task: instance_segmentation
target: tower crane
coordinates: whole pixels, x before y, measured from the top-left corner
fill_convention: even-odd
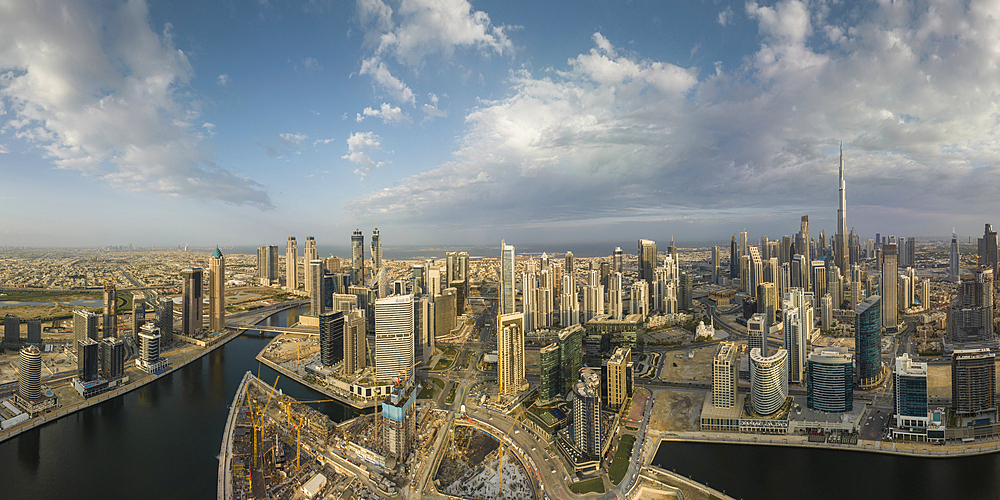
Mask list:
[[[498,471],[499,481],[497,499],[501,498],[502,494],[502,490],[503,476],[502,472],[503,470],[503,456],[505,448],[505,441],[510,435],[517,423],[516,419],[512,424],[510,429],[503,439],[501,439],[498,454],[499,464]]]

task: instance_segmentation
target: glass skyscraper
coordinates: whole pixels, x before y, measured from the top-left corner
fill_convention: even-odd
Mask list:
[[[882,318],[881,311],[882,303],[880,295],[873,295],[860,303],[855,311],[856,378],[858,386],[862,388],[871,388],[877,384],[882,371],[881,354],[881,334]]]
[[[853,357],[848,351],[846,347],[826,347],[817,349],[808,357],[807,366],[807,408],[814,410],[833,413],[853,411],[853,382],[852,365]]]

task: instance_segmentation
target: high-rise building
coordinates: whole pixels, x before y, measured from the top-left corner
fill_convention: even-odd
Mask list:
[[[575,269],[574,264],[574,255],[571,251],[567,251],[564,256],[565,264],[565,271],[570,277],[574,276]]]
[[[757,288],[757,312],[764,313],[768,328],[776,323],[776,317],[778,301],[778,296],[777,289],[774,283],[770,282],[763,282]]]
[[[20,320],[18,316],[7,313],[4,318],[4,343],[12,348],[17,346],[20,342]]]
[[[454,281],[458,280],[458,261],[456,252],[446,252],[446,280],[449,285]]]
[[[324,261],[319,259],[308,262],[308,268],[309,280],[311,284],[310,303],[310,316],[319,316],[325,312],[325,304],[324,297],[329,294],[325,291],[324,268]]]
[[[779,261],[780,264],[786,264],[790,262],[793,254],[792,247],[792,238],[787,235],[782,237],[780,244]]]
[[[366,325],[365,314],[363,310],[355,309],[345,313],[346,318],[344,325],[344,343],[343,347],[344,353],[344,373],[352,374],[367,367]]]
[[[100,343],[100,376],[109,381],[116,380],[124,376],[125,352],[126,354],[125,343],[121,338],[104,338]]]
[[[950,341],[954,343],[975,342],[987,342],[995,340],[996,336],[993,327],[993,308],[994,300],[993,271],[987,268],[977,269],[974,276],[961,282],[958,287],[956,297],[949,309],[949,321],[948,325]]]
[[[813,410],[831,413],[848,412],[853,410],[853,358],[846,347],[821,347],[816,349],[808,356],[807,367],[807,407]]]
[[[422,295],[427,293],[426,274],[426,270],[423,264],[417,264],[411,265],[411,276],[412,284],[411,288],[414,295]]]
[[[560,362],[560,348],[559,344],[555,342],[540,348],[540,383],[538,391],[538,404],[545,404],[557,399],[563,394],[563,385],[561,377],[563,368]]]
[[[875,386],[880,382],[883,369],[881,361],[881,317],[882,301],[879,295],[873,295],[861,302],[855,311],[855,325],[856,381],[860,389],[868,389]]]
[[[960,279],[960,264],[959,247],[956,233],[953,227],[953,233],[951,242],[949,266],[949,281],[953,283],[958,283]]]
[[[407,381],[412,377],[414,362],[414,315],[413,295],[393,296],[375,301],[375,364],[377,380],[394,382],[398,380]]]
[[[843,149],[841,142],[840,151],[839,180],[839,206],[837,214],[837,232],[835,235],[835,246],[834,250],[837,267],[846,275],[850,268],[849,263],[848,237],[846,217],[846,202]]]
[[[383,446],[388,456],[393,458],[398,463],[404,463],[416,437],[416,401],[418,393],[417,386],[407,383],[401,388],[396,388],[389,397],[381,405],[380,423]]]
[[[802,215],[800,223],[800,232],[796,234],[795,245],[795,253],[802,256],[802,260],[808,268],[808,263],[811,262],[809,228],[809,224],[808,215]],[[804,281],[799,285],[805,290],[812,290],[808,281],[809,279],[807,271],[803,277]]]
[[[621,273],[613,273],[609,278],[608,297],[608,313],[614,319],[623,319],[623,277]]]
[[[580,371],[584,364],[584,350],[583,346],[584,328],[581,324],[562,329],[558,334],[558,341],[560,352],[560,360],[562,368],[562,373],[561,380],[565,386],[561,391],[562,394],[569,394],[572,390],[573,386],[578,379]]]
[[[73,346],[75,347],[80,340],[84,338],[89,338],[96,341],[99,337],[98,332],[98,315],[90,311],[78,309],[73,312],[74,326],[73,324],[74,336]]]
[[[751,386],[750,390],[751,406],[755,412],[761,415],[771,415],[781,408],[788,396],[788,378],[786,374],[786,367],[787,351],[780,349],[772,356],[764,357],[759,350],[754,349],[750,351],[750,364]]]
[[[435,336],[447,336],[453,332],[457,326],[457,291],[453,288],[447,288],[443,292],[432,299],[434,304],[434,328],[435,334],[430,336],[431,340]]]
[[[821,300],[821,328],[825,331],[832,329],[833,323],[833,305],[832,298],[829,294],[825,294]]]
[[[564,275],[562,278],[562,292],[560,295],[560,325],[564,327],[580,323],[580,307],[574,279],[572,275]]]
[[[148,373],[155,373],[163,371],[167,366],[167,359],[161,357],[161,338],[159,329],[154,326],[147,324],[140,330],[139,337],[139,354],[136,360],[136,366],[144,371]]]
[[[646,281],[648,285],[652,286],[654,277],[654,270],[657,266],[657,250],[655,241],[641,238],[638,242],[638,279]]]
[[[132,327],[132,334],[134,342],[137,344],[138,340],[138,332],[142,325],[146,323],[145,295],[136,292],[133,296]]]
[[[626,403],[633,393],[633,365],[630,347],[619,347],[614,350],[605,367],[603,373],[607,390],[607,398],[605,403],[610,409],[618,410]]]
[[[299,284],[298,279],[298,250],[296,238],[293,236],[289,236],[286,245],[286,289],[293,292],[298,289]]]
[[[610,271],[613,272],[624,272],[623,257],[623,252],[621,247],[615,247],[613,252],[613,256],[612,265]]]
[[[908,237],[904,239],[903,247],[903,251],[899,259],[900,267],[915,267],[915,237]]]
[[[278,279],[278,248],[275,244],[258,247],[257,256],[257,275],[261,286],[270,286],[274,281]]]
[[[894,432],[920,435],[925,434],[929,422],[928,415],[927,364],[916,362],[910,358],[908,353],[904,353],[902,356],[896,357],[894,374],[893,395],[895,426]]]
[[[1000,243],[998,239],[998,233],[994,231],[991,224],[987,223],[985,226],[984,236],[978,240],[978,267],[986,267],[992,270],[995,276],[998,272],[998,259],[1000,259],[1000,253],[998,253],[998,243]]]
[[[512,314],[515,312],[514,285],[514,273],[515,251],[513,245],[507,245],[502,239],[501,244],[500,269],[500,306],[499,308],[500,314]]]
[[[759,250],[755,247],[749,247],[749,265],[748,274],[749,280],[746,284],[746,292],[750,295],[756,295],[758,285],[764,282],[763,274],[763,262]]]
[[[32,344],[41,344],[41,321],[37,319],[32,319],[27,321],[27,343]]]
[[[759,349],[762,357],[767,357],[767,348],[768,328],[769,326],[764,313],[755,313],[747,322],[747,329],[748,341],[747,339],[748,350]]]
[[[720,256],[720,250],[718,246],[712,246],[711,267],[711,284],[719,284]]]
[[[183,334],[190,337],[201,333],[203,326],[203,268],[185,268],[180,272],[183,279],[182,308],[182,330]]]
[[[630,288],[630,314],[641,314],[644,318],[651,314],[648,310],[650,301],[649,298],[649,287],[647,283],[643,281],[635,281]]]
[[[811,293],[806,293],[802,288],[792,287],[784,298],[782,307],[785,348],[788,352],[788,370],[789,382],[796,383],[805,382],[805,367],[807,351],[806,346],[811,339],[814,327],[813,314],[813,301]]]
[[[740,261],[739,249],[736,235],[734,234],[731,240],[730,249],[730,259],[729,278],[733,280],[740,277],[739,272],[739,259]]]
[[[168,345],[173,341],[174,309],[174,300],[168,297],[160,297],[156,309],[153,326],[157,327],[161,339],[160,343],[164,345]],[[135,341],[138,343],[138,336]],[[150,325],[148,322],[146,325]]]
[[[77,358],[78,372],[77,376],[81,381],[86,382],[93,381],[98,377],[100,364],[99,353],[99,343],[92,339],[85,337],[77,342]]]
[[[889,332],[895,332],[898,324],[898,281],[897,250],[896,243],[889,242],[882,245],[881,275],[879,291],[882,298],[881,308],[882,312],[882,326]]]
[[[712,405],[718,408],[731,408],[735,406],[737,395],[737,385],[739,378],[739,356],[736,344],[731,342],[724,342],[720,345],[713,362]]]
[[[593,370],[586,368],[581,372],[579,380],[574,385],[573,389],[575,397],[573,413],[573,436],[575,445],[580,452],[588,456],[596,457],[601,455],[601,413],[600,378]]]
[[[957,413],[967,415],[987,413],[994,413],[997,407],[996,402],[996,374],[995,355],[987,347],[978,349],[955,350],[953,354],[952,369],[952,410]]]
[[[41,385],[41,353],[37,346],[30,345],[21,349],[19,355],[19,366],[18,395],[22,398],[30,401],[42,398]]]
[[[682,310],[687,310],[689,311],[693,309],[693,276],[687,272],[681,272],[679,276],[678,299],[678,308]]]
[[[117,296],[115,282],[109,279],[105,281],[103,293],[103,327],[104,337],[117,337]]]
[[[217,247],[210,257],[209,266],[209,326],[211,331],[216,332],[221,332],[225,329],[226,323],[225,296],[225,258],[218,247]]]
[[[379,231],[377,227],[375,227],[373,232],[371,244],[372,260],[372,265],[374,270],[377,271],[382,268],[382,250]]]
[[[307,236],[305,243],[302,262],[302,272],[304,279],[304,287],[307,295],[312,296],[312,287],[313,285],[309,271],[309,264],[311,261],[319,258],[314,236]],[[354,277],[352,272],[351,279],[353,280]],[[296,273],[298,269],[298,266],[296,266]]]
[[[352,256],[352,283],[364,285],[364,238],[362,233],[358,227],[351,236]]]
[[[497,325],[498,351],[498,385],[502,395],[516,394],[526,388],[524,352],[524,324],[523,313],[501,314]]]
[[[737,234],[738,254],[741,257],[749,255],[749,240],[747,231],[743,230]]]
[[[333,366],[344,359],[344,351],[345,313],[341,311],[319,313],[320,352],[321,362],[323,366],[328,367]]]

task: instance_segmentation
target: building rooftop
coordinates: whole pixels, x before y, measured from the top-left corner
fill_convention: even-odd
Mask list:
[[[218,246],[217,246],[211,256],[213,258],[221,258],[223,255],[220,250]]]

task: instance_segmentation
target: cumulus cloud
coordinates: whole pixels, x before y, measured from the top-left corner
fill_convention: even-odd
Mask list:
[[[356,121],[361,122],[368,117],[381,117],[384,123],[390,123],[397,124],[411,121],[409,117],[398,107],[394,107],[387,103],[382,103],[380,109],[374,109],[370,107],[366,107],[362,112],[357,114]]]
[[[717,22],[722,26],[726,26],[732,22],[734,14],[731,7],[727,6],[725,10],[718,13]]]
[[[359,132],[351,134],[347,140],[348,153],[341,157],[357,165],[354,173],[359,175],[363,181],[369,172],[374,168],[378,168],[384,165],[384,161],[375,162],[370,155],[371,153],[382,150],[381,143],[381,137],[371,132]]]
[[[217,84],[220,86],[227,86],[229,82],[229,75],[227,74],[222,74],[218,76],[217,80]]]
[[[363,60],[361,70],[358,72],[362,75],[370,75],[376,84],[387,92],[398,102],[404,102],[415,106],[415,97],[413,91],[402,81],[391,74],[385,63],[374,57]]]
[[[159,33],[153,32],[146,3],[137,0],[113,4],[51,1],[35,2],[9,2],[0,4],[0,98],[12,116],[0,130],[40,148],[56,167],[82,171],[102,179],[119,188],[134,191],[149,191],[190,199],[213,199],[267,209],[273,205],[263,185],[213,163],[210,146],[202,142],[198,106],[183,89],[195,75],[185,54],[174,46],[169,23]],[[219,84],[229,80],[220,76]]]
[[[308,138],[307,134],[295,133],[282,133],[278,135],[281,142],[288,146],[294,145],[301,146]]]
[[[770,6],[746,3],[747,16],[759,26],[760,42],[737,71],[728,74],[719,64],[710,75],[626,52],[597,32],[592,49],[539,76],[523,71],[511,77],[508,97],[484,101],[464,117],[468,127],[450,161],[345,205],[361,214],[405,221],[432,220],[459,225],[547,224],[589,220],[652,219],[688,214],[753,213],[785,207],[794,213],[814,207],[829,211],[836,205],[837,140],[844,138],[850,203],[882,206],[924,217],[963,214],[970,202],[993,211],[1000,207],[1000,148],[997,144],[996,98],[1000,90],[1000,7],[976,3],[967,6],[918,3],[906,8],[885,2],[842,17],[820,16],[816,6],[789,0]]]

